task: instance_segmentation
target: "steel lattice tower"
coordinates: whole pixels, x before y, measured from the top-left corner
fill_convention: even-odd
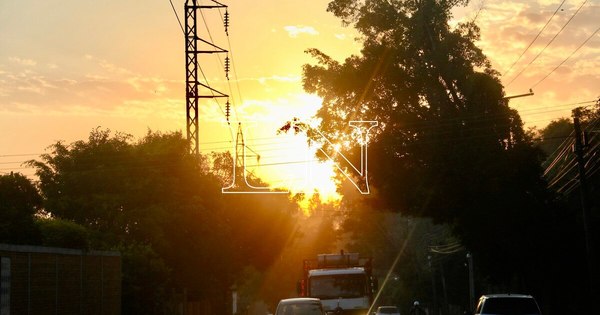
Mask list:
[[[200,5],[198,0],[186,0],[185,7],[185,41],[186,63],[186,93],[187,139],[190,143],[190,152],[197,155],[199,154],[199,144],[198,107],[199,99],[205,99],[229,96],[212,88],[207,84],[201,83],[198,74],[199,67],[198,56],[202,54],[226,53],[227,51],[206,40],[199,38],[197,30],[197,10],[220,8],[227,8],[227,6],[216,1],[212,0],[210,5]],[[203,45],[209,47],[208,49],[198,50],[198,40]]]

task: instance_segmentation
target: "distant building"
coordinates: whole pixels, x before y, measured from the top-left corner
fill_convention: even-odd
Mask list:
[[[0,244],[0,315],[37,314],[59,314],[63,315],[76,314],[96,314],[100,315],[109,314],[120,314],[121,308],[121,257],[119,252],[109,251],[86,251],[74,249]]]

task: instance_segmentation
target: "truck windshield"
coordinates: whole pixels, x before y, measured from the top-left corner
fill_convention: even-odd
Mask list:
[[[366,276],[362,274],[346,274],[344,275],[337,275],[315,276],[310,278],[309,281],[310,296],[322,299],[347,298],[354,298],[361,297],[366,295]]]
[[[277,309],[276,315],[322,315],[323,311],[321,305],[317,304],[300,303],[298,304],[284,305]]]

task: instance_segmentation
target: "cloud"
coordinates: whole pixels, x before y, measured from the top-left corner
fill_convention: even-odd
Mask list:
[[[179,97],[180,91],[184,90],[184,84],[179,80],[168,79],[157,76],[151,76],[143,75],[104,60],[96,58],[90,55],[86,55],[83,62],[79,64],[79,72],[69,71],[69,64],[56,63],[54,67],[31,67],[35,62],[15,57],[10,59],[10,64],[0,64],[0,102],[5,112],[21,113],[25,110],[32,109],[33,113],[51,110],[57,113],[61,112],[66,115],[86,111],[77,109],[87,108],[90,113],[114,111],[118,114],[123,112],[122,108],[133,108],[131,104],[153,104],[162,102],[166,99]],[[156,104],[148,107],[156,110]]]
[[[289,75],[285,76],[279,75],[273,75],[271,76],[265,77],[261,77],[251,80],[255,80],[257,81],[261,84],[263,85],[267,83],[267,81],[283,82],[292,83],[296,83],[301,81],[301,77],[297,75]]]
[[[17,57],[10,57],[9,59],[10,61],[23,66],[34,66],[38,63],[36,61],[29,59],[24,59]]]
[[[596,38],[592,39],[558,68],[555,68],[568,57],[597,29],[598,5],[589,3],[583,7],[551,44],[552,39],[575,13],[581,2],[567,3],[555,15],[542,33],[529,48],[525,50],[557,9],[559,2],[538,0],[539,1],[488,1],[477,22],[481,29],[481,40],[477,44],[489,58],[496,69],[501,72],[507,95],[518,94],[526,91],[534,85],[535,96],[517,99],[510,103],[518,110],[542,105],[551,107],[557,104],[570,104],[597,98],[597,87],[600,81],[600,75],[597,70],[600,65],[600,45]],[[565,115],[570,116],[567,108],[564,112],[550,111],[533,115],[525,110],[523,114],[523,119],[527,125],[537,125],[543,127],[548,121]],[[510,84],[518,73],[522,73]],[[507,70],[514,64],[511,71]],[[534,60],[539,53],[540,57]]]
[[[297,25],[295,26],[285,26],[284,29],[288,34],[290,37],[295,38],[299,36],[301,34],[313,35],[317,35],[320,33],[313,28],[314,27],[308,26]]]

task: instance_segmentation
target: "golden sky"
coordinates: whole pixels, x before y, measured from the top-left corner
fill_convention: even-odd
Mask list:
[[[185,130],[185,59],[183,35],[169,0],[131,1],[103,0],[66,1],[0,0],[0,172],[19,171],[29,176],[34,171],[21,167],[19,162],[34,158],[57,140],[72,141],[86,139],[90,131],[98,126],[141,136],[149,129],[163,131]],[[310,118],[320,104],[319,98],[304,93],[301,84],[301,65],[313,61],[303,52],[308,48],[317,48],[339,60],[359,52],[361,45],[354,40],[356,34],[325,10],[329,0],[292,1],[282,0],[244,1],[223,0],[229,7],[230,20],[229,37],[225,36],[221,18],[224,11],[211,10],[204,13],[210,36],[199,14],[199,35],[204,38],[212,36],[215,44],[231,51],[233,70],[228,83],[221,68],[224,56],[201,56],[200,63],[211,86],[229,94],[234,105],[232,120],[244,122],[246,143],[260,155],[259,167],[254,169],[258,175],[268,176],[275,186],[302,186],[308,191],[326,184],[330,192],[334,189],[329,180],[331,166],[311,162],[314,158],[301,137],[277,136],[275,130],[291,117]],[[520,111],[527,125],[542,127],[552,119],[570,115],[573,104],[597,99],[600,95],[600,32],[589,38],[600,26],[600,2],[588,0],[561,33],[534,62],[528,65],[585,1],[567,0],[540,36],[507,74],[509,69],[556,10],[561,1],[471,1],[470,6],[455,10],[455,21],[472,19],[479,10],[477,21],[483,31],[479,44],[503,77],[507,95],[523,94],[534,86],[535,96],[512,100],[511,105]],[[203,100],[200,105],[200,149],[205,152],[233,147],[236,129],[224,125],[224,101]],[[587,43],[544,80],[535,85],[578,48],[588,38]],[[172,0],[182,22],[184,0]],[[514,81],[513,77],[523,70]]]

